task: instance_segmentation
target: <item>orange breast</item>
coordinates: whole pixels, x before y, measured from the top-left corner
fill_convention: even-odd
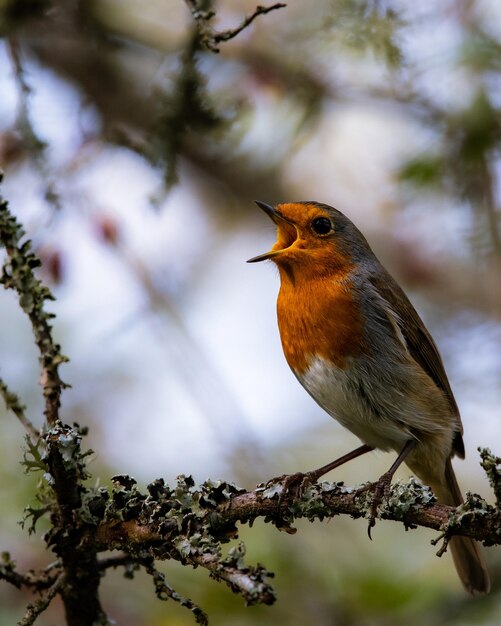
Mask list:
[[[339,280],[331,276],[317,280],[297,281],[291,280],[281,271],[281,286],[277,303],[278,322],[284,354],[291,368],[300,375],[308,369],[312,357],[318,356],[331,361],[338,367],[345,368],[347,357],[352,357],[367,352],[363,343],[363,321],[356,303],[353,299],[347,280]]]

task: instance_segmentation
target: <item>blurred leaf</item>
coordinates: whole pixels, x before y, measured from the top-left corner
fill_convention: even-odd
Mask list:
[[[376,58],[381,60],[391,69],[396,69],[402,64],[403,58],[401,49],[398,40],[398,33],[404,22],[396,11],[392,7],[385,8],[379,3],[372,0],[342,0],[332,2],[332,13],[326,24],[344,45],[358,52],[372,52]]]
[[[398,174],[400,180],[410,182],[418,186],[434,186],[439,184],[443,175],[443,160],[440,156],[424,155],[409,160],[399,169]]]

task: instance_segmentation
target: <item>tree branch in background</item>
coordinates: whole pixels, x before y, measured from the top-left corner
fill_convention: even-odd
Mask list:
[[[212,1],[208,2],[201,0],[185,0],[192,14],[196,24],[200,43],[209,50],[215,53],[219,53],[219,44],[231,40],[249,26],[258,16],[263,15],[275,10],[288,6],[283,3],[276,3],[267,7],[258,5],[253,13],[245,18],[237,28],[217,32],[213,28],[210,23],[217,14],[211,9]]]
[[[22,61],[20,45],[16,37],[8,37],[7,42],[7,48],[13,67],[13,73],[18,93],[18,108],[16,126],[21,135],[25,151],[33,161],[45,185],[45,198],[56,210],[61,208],[60,199],[53,178],[49,172],[47,157],[46,153],[47,143],[40,138],[36,132],[31,121],[29,100],[33,90],[28,83]]]

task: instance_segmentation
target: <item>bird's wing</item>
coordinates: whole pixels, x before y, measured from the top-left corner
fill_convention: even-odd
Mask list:
[[[403,291],[394,279],[381,267],[384,272],[379,271],[371,275],[370,280],[377,291],[388,304],[394,315],[394,319],[390,320],[393,326],[396,323],[410,355],[430,377],[445,394],[449,402],[451,409],[457,420],[457,430],[453,445],[454,451],[460,458],[464,458],[464,446],[462,438],[463,429],[458,407],[448,380],[440,354],[434,341],[415,309]]]

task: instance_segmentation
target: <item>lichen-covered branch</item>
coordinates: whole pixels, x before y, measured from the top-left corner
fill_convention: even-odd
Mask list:
[[[0,242],[6,251],[0,282],[7,289],[13,289],[17,294],[20,307],[29,318],[38,350],[45,407],[44,413],[46,422],[42,439],[28,446],[24,462],[26,470],[43,469],[44,477],[39,492],[39,498],[43,493],[44,505],[38,510],[31,509],[33,527],[39,517],[50,513],[51,529],[45,536],[47,544],[61,560],[63,570],[59,579],[28,611],[23,623],[31,624],[59,592],[62,597],[69,626],[88,626],[107,623],[98,595],[100,580],[96,550],[86,520],[79,514],[82,504],[83,480],[87,478],[85,456],[80,449],[80,430],[62,424],[59,419],[60,399],[65,384],[60,377],[58,369],[67,359],[61,352],[60,346],[53,339],[50,321],[54,316],[45,310],[45,302],[54,298],[48,288],[35,276],[34,270],[41,263],[31,250],[31,242],[25,238],[24,230],[10,212],[6,201],[0,195]],[[7,404],[19,417],[24,415],[20,401],[3,386],[2,393]]]
[[[147,547],[158,557],[167,552],[168,557],[213,569],[215,546],[237,537],[236,523],[251,523],[259,517],[287,532],[295,533],[292,523],[295,519],[323,520],[340,515],[348,515],[354,518],[366,517],[370,507],[372,493],[367,487],[350,488],[341,483],[325,482],[307,486],[300,496],[292,491],[284,493],[285,477],[276,478],[252,491],[241,490],[230,483],[208,481],[196,489],[190,477],[180,476],[176,486],[172,489],[159,480],[148,486],[149,495],[141,494],[132,483],[129,489],[121,489],[123,501],[120,505],[126,518],[118,520],[115,505],[108,504],[97,530],[97,541],[100,549],[125,547]],[[379,514],[381,519],[402,522],[408,529],[420,526],[444,532],[449,536],[456,534],[466,535],[490,545],[501,544],[501,510],[474,494],[468,494],[465,503],[457,508],[439,504],[429,488],[412,479],[408,484],[396,482],[392,487],[388,499],[382,504]],[[496,458],[484,449],[481,453],[491,459]],[[214,545],[208,536],[217,541]],[[112,500],[117,501],[116,492]]]
[[[102,494],[101,518],[95,529],[96,543],[99,550],[119,549],[126,551],[132,559],[144,558],[145,553],[158,560],[175,559],[186,565],[206,568],[211,577],[224,582],[248,603],[272,604],[276,597],[269,580],[273,575],[260,565],[252,566],[244,563],[245,547],[240,543],[223,555],[222,546],[238,537],[237,523],[249,523],[259,518],[289,533],[296,532],[292,525],[294,519],[305,518],[311,521],[329,519],[339,515],[348,515],[354,518],[367,517],[373,495],[368,487],[350,488],[341,483],[323,483],[307,486],[300,491],[285,490],[286,477],[278,477],[252,491],[243,490],[230,483],[207,481],[197,488],[190,477],[180,476],[175,486],[169,487],[160,478],[147,486],[147,493],[140,493],[132,477],[118,476],[114,479],[115,487],[110,494]],[[487,545],[501,544],[501,510],[474,494],[468,494],[465,503],[457,508],[438,504],[430,489],[413,480],[407,484],[395,483],[379,512],[380,519],[399,521],[408,529],[422,526],[439,531],[445,542],[455,534],[468,535]],[[483,462],[490,467],[498,461],[488,450],[481,450]],[[501,477],[498,472],[492,479],[493,487],[499,488]]]
[[[54,582],[46,591],[42,592],[39,598],[32,604],[28,605],[25,616],[23,618],[18,624],[18,626],[30,626],[34,624],[39,615],[44,612],[54,598],[59,592],[65,580],[64,574],[60,574],[58,578]]]
[[[173,600],[190,610],[193,614],[197,623],[203,626],[208,626],[208,618],[204,611],[190,599],[186,598],[180,594],[168,584],[164,574],[160,572],[155,568],[153,559],[147,559],[141,562],[146,572],[152,577],[157,598],[163,601]]]
[[[14,413],[20,422],[28,432],[31,438],[35,441],[40,437],[40,433],[26,415],[24,406],[18,396],[8,388],[5,382],[0,377],[0,394],[4,400],[6,408]]]
[[[54,564],[37,574],[32,571],[22,574],[16,571],[16,567],[8,552],[3,552],[1,556],[0,569],[0,580],[4,580],[19,589],[24,587],[38,591],[42,591],[52,586],[59,576],[61,572],[60,564]]]
[[[493,490],[496,500],[496,505],[498,509],[501,509],[501,457],[495,456],[487,448],[479,448],[480,455],[482,460],[481,463],[482,467],[486,473],[489,480],[490,485]]]
[[[3,266],[0,282],[6,289],[12,289],[17,292],[19,304],[30,320],[39,354],[41,369],[41,380],[45,402],[45,416],[47,423],[53,425],[58,419],[61,392],[66,385],[61,379],[58,371],[59,365],[68,360],[61,352],[60,346],[53,340],[50,320],[55,316],[45,310],[45,301],[54,299],[48,288],[35,276],[34,269],[40,266],[40,261],[31,250],[31,244],[29,240],[22,241],[25,235],[23,228],[9,211],[7,203],[0,195],[0,242],[7,252],[7,259]],[[0,173],[0,184],[3,179]]]

